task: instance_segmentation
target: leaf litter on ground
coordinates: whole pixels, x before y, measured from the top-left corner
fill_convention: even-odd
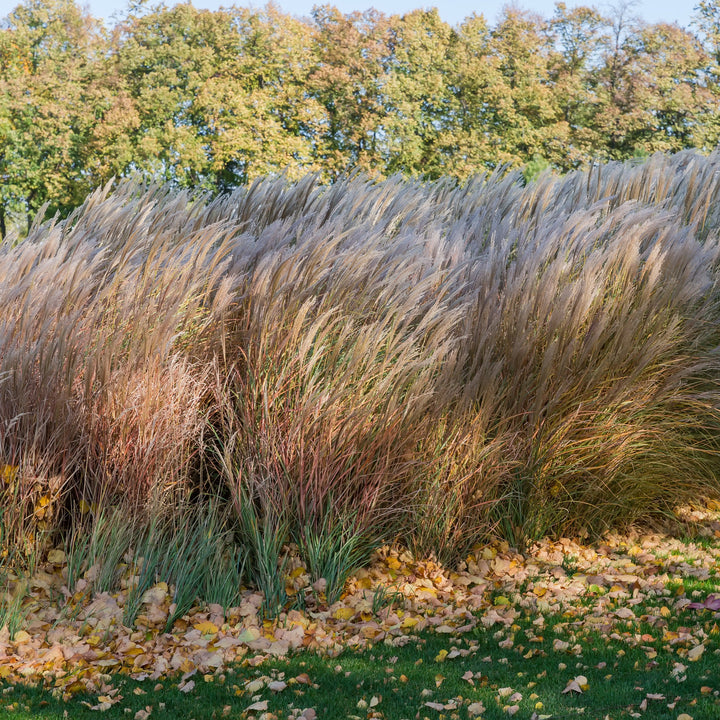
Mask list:
[[[429,660],[437,669],[417,699],[424,712],[452,714],[462,707],[469,718],[490,712],[474,693],[487,684],[487,676],[475,666],[456,677],[468,690],[460,696],[441,696],[448,676],[445,666],[470,659],[506,667],[508,683],[496,685],[493,709],[509,716],[527,710],[534,718],[553,717],[544,711],[553,699],[539,696],[528,682],[515,688],[508,658],[536,659],[561,677],[564,685],[556,694],[585,699],[595,688],[583,663],[589,644],[613,645],[619,657],[634,651],[637,656],[637,703],[625,707],[620,716],[637,717],[661,704],[675,719],[693,701],[680,691],[695,665],[718,660],[720,629],[720,525],[717,512],[693,510],[692,518],[705,535],[693,540],[655,533],[607,534],[603,541],[590,545],[566,538],[539,541],[523,555],[501,542],[477,548],[453,571],[429,559],[416,559],[396,548],[380,548],[370,566],[349,579],[339,600],[328,606],[319,594],[316,604],[303,612],[291,608],[274,619],[262,618],[262,594],[246,589],[238,606],[225,611],[218,604],[194,608],[175,623],[170,633],[163,632],[172,608],[172,588],[160,581],[144,593],[134,627],[123,626],[123,607],[133,578],[127,578],[122,591],[91,593],[92,568],[70,594],[66,586],[67,567],[63,551],[52,549],[29,583],[24,627],[12,636],[6,626],[0,629],[0,682],[5,690],[19,684],[40,684],[62,700],[91,695],[95,700],[82,702],[93,711],[103,712],[124,703],[117,679],[172,683],[180,693],[192,694],[200,683],[225,675],[232,667],[262,668],[275,666],[305,650],[332,661],[348,650],[368,651],[374,647],[401,649],[420,634],[448,640]],[[268,672],[240,687],[245,717],[268,711],[268,698],[315,685],[312,675],[304,671],[291,677]],[[662,661],[668,665],[667,681],[672,684],[656,693],[645,689],[642,676]],[[362,717],[385,717],[383,695],[377,693],[357,699]],[[298,561],[286,579],[291,599],[311,583],[309,575]],[[712,698],[720,696],[720,679],[709,676],[698,694]],[[495,650],[478,660],[478,643],[458,643],[459,638],[485,638]],[[400,673],[388,666],[407,686],[412,684],[413,669]],[[612,681],[612,668],[603,661],[595,669]],[[137,717],[149,717],[151,705],[139,708]],[[392,601],[377,603],[378,592]]]

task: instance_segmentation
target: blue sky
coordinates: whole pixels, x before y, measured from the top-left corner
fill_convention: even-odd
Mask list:
[[[493,24],[507,0],[489,0],[425,3],[420,0],[336,0],[331,3],[344,12],[366,9],[373,6],[387,14],[402,13],[418,7],[438,7],[444,20],[454,25],[473,12],[481,13]],[[696,0],[639,0],[634,6],[634,13],[648,22],[676,22],[682,26],[689,24]],[[126,8],[126,0],[84,0],[91,12],[95,15],[109,20],[114,12]],[[299,16],[308,15],[314,4],[324,4],[310,0],[279,0],[278,5],[286,12]],[[535,11],[546,17],[552,16],[555,0],[519,0],[515,3],[522,8]],[[228,0],[192,0],[196,7],[216,9],[222,5],[263,6],[265,2],[248,2]],[[607,9],[611,3],[605,0],[583,2],[565,1],[569,7],[580,4],[595,5],[599,10]],[[7,5],[7,11],[17,3],[12,0],[0,0],[0,10]],[[166,5],[176,4],[171,0],[166,0]]]

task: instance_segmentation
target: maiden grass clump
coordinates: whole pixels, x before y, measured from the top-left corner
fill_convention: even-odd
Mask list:
[[[463,185],[348,177],[327,188],[311,176],[295,184],[270,178],[216,199],[127,181],[95,192],[69,219],[35,225],[26,239],[8,238],[0,247],[0,494],[4,503],[2,552],[33,547],[37,538],[68,543],[70,587],[95,563],[99,590],[114,585],[120,561],[134,563],[138,583],[126,609],[128,623],[136,616],[144,589],[159,581],[174,582],[178,609],[199,599],[230,604],[241,579],[263,590],[268,614],[285,605],[284,547],[293,542],[311,576],[326,575],[328,602],[338,596],[347,573],[378,543],[400,540],[414,551],[452,562],[493,533],[520,545],[546,534],[601,531],[664,513],[685,499],[719,492],[719,302],[720,155],[668,157],[656,156],[640,166],[612,164],[558,178],[545,174],[529,184],[517,173],[476,178]],[[92,506],[90,535],[76,531]],[[231,585],[212,579],[228,573]]]

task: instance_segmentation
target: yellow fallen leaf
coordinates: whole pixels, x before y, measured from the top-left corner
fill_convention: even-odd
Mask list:
[[[448,654],[448,651],[442,648],[435,658],[435,662],[442,663],[445,659]]]
[[[503,596],[497,596],[494,600],[494,605],[497,606],[505,606],[510,604],[510,601],[507,597]]]
[[[213,623],[209,621],[205,621],[193,625],[194,628],[199,631],[203,634],[216,634],[218,631],[218,627]]]
[[[337,609],[333,615],[334,618],[338,620],[347,621],[351,619],[354,616],[355,612],[352,608],[346,607],[342,607]]]
[[[415,617],[405,617],[401,624],[401,628],[406,629],[414,627],[419,622],[419,618]]]
[[[6,483],[11,484],[15,479],[20,466],[4,465],[0,466],[0,479]]]

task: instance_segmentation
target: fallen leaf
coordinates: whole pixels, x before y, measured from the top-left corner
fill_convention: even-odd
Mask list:
[[[245,710],[246,712],[251,711],[266,711],[268,707],[268,700],[263,700],[254,703],[248,706]]]
[[[218,631],[218,627],[213,623],[209,621],[203,621],[192,626],[204,635],[207,634],[216,634]]]
[[[481,702],[475,702],[468,705],[467,710],[469,715],[475,717],[483,714],[486,710],[484,704]]]

